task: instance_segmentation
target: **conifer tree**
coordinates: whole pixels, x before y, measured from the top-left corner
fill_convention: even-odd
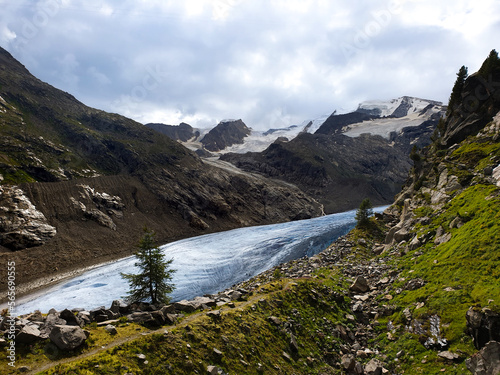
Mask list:
[[[494,48],[490,53],[486,60],[483,63],[481,67],[477,73],[487,79],[489,75],[493,74],[496,71],[500,70],[500,59],[498,55],[498,53]]]
[[[369,198],[365,198],[360,205],[356,213],[355,217],[357,221],[357,223],[356,227],[359,228],[368,226],[369,222],[370,222],[369,218],[373,213],[372,207],[373,207],[371,202]]]
[[[468,76],[468,70],[466,66],[462,66],[457,74],[457,78],[451,93],[448,105],[447,115],[451,115],[455,109],[461,102],[461,96],[464,86],[466,80]]]
[[[163,303],[168,304],[170,299],[168,294],[172,292],[175,288],[174,284],[170,283],[172,276],[175,271],[169,267],[174,259],[166,260],[160,248],[156,245],[154,232],[144,228],[144,234],[139,243],[138,250],[135,254],[137,259],[135,266],[139,268],[139,274],[129,274],[121,273],[121,276],[129,281],[130,290],[127,297],[127,301],[131,303],[134,302],[150,300],[152,304]]]

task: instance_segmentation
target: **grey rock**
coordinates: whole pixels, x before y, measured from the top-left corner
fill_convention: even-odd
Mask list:
[[[277,326],[279,326],[283,323],[281,321],[278,317],[272,316],[271,315],[268,319],[271,323]]]
[[[132,322],[139,323],[139,324],[149,322],[153,320],[153,319],[150,312],[134,312],[134,313],[127,315],[127,319]]]
[[[409,281],[405,284],[405,289],[411,291],[418,289],[422,287],[426,284],[425,280],[424,280],[420,278],[416,278]]]
[[[299,349],[299,346],[296,340],[296,337],[292,334],[290,334],[290,343],[289,341],[290,350],[294,353],[298,353]]]
[[[409,240],[411,236],[411,233],[405,228],[403,228],[394,233],[394,239],[396,242],[400,242]]]
[[[64,309],[59,315],[59,317],[64,320],[65,320],[67,325],[77,325],[82,327],[84,325],[82,321],[71,311],[67,309]]]
[[[371,359],[365,366],[364,370],[366,375],[381,375],[382,373],[383,367],[381,363],[381,362],[376,359]]]
[[[19,250],[42,245],[54,237],[57,233],[56,228],[50,225],[42,212],[35,207],[19,187],[2,185],[0,188],[0,244],[12,250]]]
[[[344,369],[348,372],[352,372],[354,369],[356,365],[355,357],[354,356],[349,354],[346,354],[341,357],[341,364]]]
[[[72,350],[78,347],[84,343],[87,337],[84,331],[78,326],[56,325],[50,333],[49,338],[59,349],[64,350]]]
[[[449,193],[462,188],[461,184],[460,184],[457,176],[452,175],[448,180],[448,181],[445,187],[445,192]]]
[[[490,341],[477,353],[470,358],[466,360],[466,365],[469,370],[474,375],[496,375],[500,374],[500,343],[495,341]]]
[[[352,292],[364,293],[368,291],[369,291],[369,287],[368,282],[365,277],[361,276],[358,276],[354,282],[349,288]]]
[[[129,311],[129,306],[122,300],[114,300],[111,305],[110,309],[109,310],[116,314],[124,314]]]
[[[49,338],[50,333],[52,330],[56,325],[65,325],[67,324],[65,320],[60,318],[58,313],[55,309],[51,309],[45,320],[45,323],[41,326],[40,330],[42,334],[42,338]]]
[[[104,327],[104,328],[106,331],[112,335],[118,334],[117,333],[117,331],[116,327],[110,324],[109,324]]]
[[[292,362],[292,360],[291,356],[287,353],[283,351],[282,354],[283,359],[284,359],[289,362]]]
[[[458,354],[450,352],[451,351],[441,351],[443,352],[439,352],[438,355],[441,358],[446,359],[452,361],[458,360],[460,357]]]
[[[201,304],[200,303],[196,301],[192,301],[182,300],[183,301],[175,302],[173,306],[175,310],[184,312],[188,313],[193,312],[200,308]]]
[[[456,218],[451,221],[449,225],[450,229],[457,228],[459,228],[463,226],[464,224],[462,220],[458,215]]]
[[[193,301],[193,302],[202,306],[204,305],[208,307],[214,307],[216,306],[216,302],[214,299],[207,297],[195,297]]]
[[[42,335],[37,325],[32,324],[28,324],[23,327],[22,328],[16,336],[16,342],[29,344],[37,341],[41,339],[41,335]]]

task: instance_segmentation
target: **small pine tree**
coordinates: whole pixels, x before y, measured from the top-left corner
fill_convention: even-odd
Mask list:
[[[361,203],[356,213],[355,217],[357,221],[357,223],[356,227],[359,228],[368,226],[369,222],[370,222],[369,218],[373,215],[373,207],[371,202],[369,198],[365,198]]]
[[[461,97],[465,82],[468,76],[468,67],[462,66],[457,74],[457,78],[451,93],[448,105],[447,115],[451,115],[455,109],[462,101],[462,97]]]
[[[135,254],[137,261],[135,265],[141,271],[137,274],[129,274],[121,273],[122,277],[129,281],[130,289],[126,298],[128,302],[133,302],[150,300],[152,304],[163,303],[167,304],[170,300],[168,294],[172,292],[175,288],[174,284],[170,283],[175,269],[168,268],[174,259],[165,260],[165,256],[156,244],[154,232],[144,228],[144,234],[139,243],[138,250]]]
[[[494,74],[496,71],[500,70],[500,59],[498,55],[498,53],[494,48],[490,53],[486,60],[483,63],[481,67],[477,73],[487,79],[490,74]]]

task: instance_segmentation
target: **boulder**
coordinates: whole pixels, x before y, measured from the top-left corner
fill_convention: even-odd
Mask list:
[[[350,291],[358,293],[364,293],[368,292],[370,288],[369,289],[368,281],[362,276],[358,276],[352,285],[349,287]]]
[[[341,364],[344,369],[348,372],[352,372],[354,369],[356,364],[355,357],[352,355],[348,354],[341,356]]]
[[[42,338],[42,334],[40,331],[38,326],[33,324],[29,324],[22,327],[22,328],[19,332],[16,337],[16,342],[29,344],[39,340]]]
[[[85,326],[84,325],[84,322],[71,311],[67,309],[65,309],[58,315],[61,319],[65,320],[67,325],[77,325],[81,327]]]
[[[241,292],[236,290],[231,290],[233,291],[228,292],[228,295],[231,300],[234,301],[241,299],[241,298],[243,294]]]
[[[51,309],[48,314],[45,320],[45,322],[41,327],[40,329],[42,336],[43,339],[49,338],[50,333],[55,326],[58,325],[65,325],[67,324],[65,320],[60,318],[60,317],[56,310],[52,309]]]
[[[199,296],[194,298],[193,302],[198,303],[202,306],[204,305],[208,307],[214,307],[216,306],[216,302],[214,299],[207,297],[199,297]]]
[[[441,358],[446,359],[452,361],[458,360],[460,357],[458,354],[450,352],[451,351],[441,351],[443,352],[439,352],[438,355]]]
[[[150,312],[134,312],[134,313],[127,315],[127,319],[130,321],[137,323],[142,324],[153,321],[153,319]]]
[[[184,312],[189,313],[196,311],[202,305],[198,302],[193,300],[194,301],[181,300],[183,301],[175,302],[173,306],[175,310]]]
[[[280,326],[282,322],[281,321],[278,317],[273,316],[269,316],[271,317],[268,317],[269,322],[277,326]]]
[[[59,349],[64,350],[72,350],[78,347],[84,343],[87,337],[84,331],[78,326],[56,325],[50,333],[49,338]]]
[[[371,359],[365,366],[364,370],[366,375],[382,375],[383,366],[382,366],[381,362],[376,359]]]
[[[110,324],[109,324],[104,327],[104,328],[106,331],[112,335],[118,334],[117,333],[117,331],[116,327]]]
[[[96,309],[90,311],[90,313],[89,317],[92,322],[104,322],[104,321],[118,318],[121,315],[118,313],[114,313],[113,311],[105,309],[105,307],[103,306]]]
[[[411,233],[405,228],[403,228],[394,233],[394,240],[397,242],[401,242],[409,240],[411,236]]]
[[[109,310],[116,314],[124,315],[124,314],[128,313],[130,309],[129,306],[124,301],[120,300],[114,300],[111,305],[110,309]]]
[[[470,358],[466,360],[466,365],[469,370],[475,375],[496,375],[500,374],[500,343],[495,341],[490,341],[477,353]]]

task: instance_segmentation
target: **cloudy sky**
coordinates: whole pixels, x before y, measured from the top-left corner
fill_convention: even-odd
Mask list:
[[[500,1],[496,0],[358,0],[4,0],[0,0],[0,46],[8,50],[37,77],[72,94],[87,105],[133,118],[142,123],[153,122],[177,124],[183,121],[199,127],[206,127],[228,118],[242,118],[249,127],[264,129],[294,124],[332,112],[353,110],[364,100],[397,98],[406,95],[447,102],[460,65],[468,66],[470,72],[476,71],[492,48],[500,49],[495,43],[500,37]]]

